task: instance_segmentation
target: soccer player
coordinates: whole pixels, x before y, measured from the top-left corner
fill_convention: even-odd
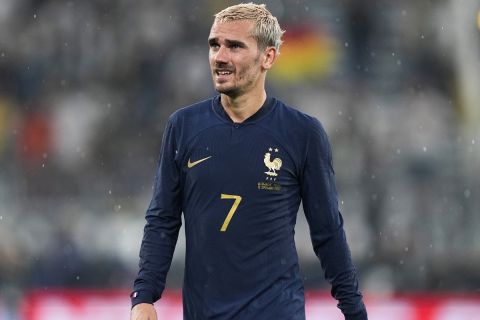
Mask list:
[[[360,291],[338,208],[330,148],[327,136],[319,121],[266,94],[265,87],[266,74],[277,58],[283,32],[278,23],[265,6],[250,3],[231,6],[217,13],[208,39],[210,67],[214,86],[219,95],[176,111],[169,119],[164,133],[152,200],[146,213],[146,224],[140,252],[140,269],[131,295],[132,307],[131,320],[157,319],[153,304],[161,296],[181,225],[182,211],[185,220],[186,254],[183,294],[184,319],[305,320],[304,292],[294,240],[294,228],[299,205],[302,200],[305,214],[309,224],[313,248],[320,261],[326,278],[332,285],[332,295],[339,301],[338,305],[347,320],[368,319]]]

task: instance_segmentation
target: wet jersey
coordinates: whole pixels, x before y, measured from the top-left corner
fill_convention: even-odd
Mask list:
[[[326,278],[332,285],[332,294],[339,302],[339,307],[348,319],[367,319],[345,236],[342,217],[338,209],[330,147],[325,131],[317,120],[273,98],[268,98],[258,112],[242,123],[233,123],[220,103],[220,95],[179,110],[170,117],[165,130],[152,200],[146,214],[146,224],[140,252],[140,270],[134,285],[132,303],[148,302],[152,303],[161,297],[183,216],[185,224],[186,254],[183,294],[184,319],[239,319],[286,320],[305,319],[303,287],[294,240],[294,225],[301,200],[309,224],[313,248],[320,261]]]

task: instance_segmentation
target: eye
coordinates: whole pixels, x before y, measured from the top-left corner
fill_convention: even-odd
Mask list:
[[[209,47],[212,49],[218,49],[219,47],[219,46],[218,42],[217,42],[213,40],[211,41],[209,41]]]
[[[238,49],[243,48],[245,47],[243,43],[235,41],[230,41],[232,42],[228,43],[228,47],[231,49]]]

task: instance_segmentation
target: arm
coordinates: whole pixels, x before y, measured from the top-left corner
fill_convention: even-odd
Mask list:
[[[339,301],[338,305],[347,320],[367,320],[366,308],[363,303],[361,294],[358,288],[358,281],[343,227],[343,218],[338,210],[337,195],[334,178],[331,151],[327,136],[320,123],[315,119],[310,133],[302,178],[302,197],[304,210],[310,229],[311,239],[315,253],[320,260],[326,279],[332,286],[331,295]]]
[[[164,132],[159,163],[155,179],[153,196],[146,214],[146,223],[140,253],[139,273],[134,283],[134,290],[131,295],[132,307],[141,303],[152,304],[160,298],[165,286],[166,275],[170,267],[181,223],[181,203],[180,180],[180,172],[175,162],[176,148],[173,124],[169,121]]]

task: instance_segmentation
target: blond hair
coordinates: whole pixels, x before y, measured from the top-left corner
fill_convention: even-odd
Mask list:
[[[219,22],[225,22],[241,20],[250,20],[254,22],[254,27],[252,35],[256,40],[260,50],[267,48],[265,47],[274,46],[278,52],[283,41],[281,39],[284,32],[280,27],[277,19],[270,13],[265,4],[243,3],[231,6],[230,6],[214,15],[215,18],[214,23]]]

